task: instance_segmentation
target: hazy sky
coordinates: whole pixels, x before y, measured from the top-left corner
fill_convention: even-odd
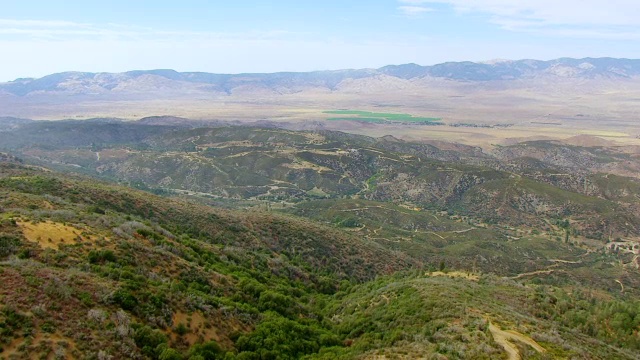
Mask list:
[[[0,82],[21,77],[36,77],[69,70],[118,72],[135,69],[171,68],[181,71],[200,71],[224,73],[290,71],[375,67],[412,62],[427,65],[446,61],[535,58],[546,59],[561,57],[640,57],[640,0],[444,0],[434,1],[412,0],[234,0],[223,1],[103,0],[60,1],[0,0]]]

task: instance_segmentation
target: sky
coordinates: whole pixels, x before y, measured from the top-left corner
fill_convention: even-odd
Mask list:
[[[0,0],[0,82],[23,77],[37,77],[64,71],[113,72],[144,69],[168,69],[225,73],[326,70],[352,68],[375,68],[391,64],[415,63],[429,65],[449,61],[478,61],[531,58],[545,60],[562,57],[613,57],[640,58],[640,1],[636,0],[338,0],[209,0],[183,0],[177,1],[151,0],[66,0]]]

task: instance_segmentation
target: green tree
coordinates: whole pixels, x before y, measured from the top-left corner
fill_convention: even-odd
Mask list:
[[[203,344],[196,344],[192,347],[190,351],[190,355],[189,359],[192,360],[196,358],[204,360],[213,360],[220,359],[224,357],[224,353],[220,346],[214,341],[210,341]]]

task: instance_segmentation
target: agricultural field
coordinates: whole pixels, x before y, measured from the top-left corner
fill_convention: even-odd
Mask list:
[[[326,120],[333,121],[356,121],[380,124],[389,123],[405,123],[418,124],[422,123],[439,124],[441,118],[425,117],[417,117],[410,114],[402,113],[385,113],[354,110],[334,110],[330,111],[325,111],[324,114],[344,115],[340,117],[331,117]]]

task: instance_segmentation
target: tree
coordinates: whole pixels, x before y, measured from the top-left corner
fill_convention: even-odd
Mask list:
[[[223,358],[224,353],[220,346],[214,341],[210,341],[203,344],[196,344],[191,348],[189,360],[197,359],[208,360],[214,360]]]
[[[168,347],[166,347],[160,354],[158,358],[160,360],[183,360],[183,356],[176,350]]]

